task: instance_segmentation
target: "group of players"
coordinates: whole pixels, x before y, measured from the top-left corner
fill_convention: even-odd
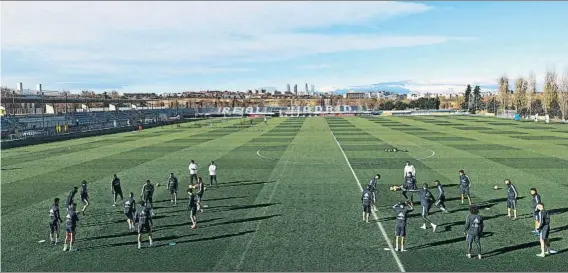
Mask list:
[[[111,190],[113,197],[113,206],[117,206],[118,196],[122,203],[125,216],[129,231],[137,231],[138,235],[138,248],[142,248],[142,234],[147,233],[150,247],[153,245],[152,234],[153,218],[155,214],[153,210],[153,199],[155,187],[149,179],[142,187],[141,196],[142,201],[138,202],[138,209],[136,209],[136,202],[134,198],[134,193],[131,191],[127,200],[123,200],[123,195],[120,178],[114,174],[111,184]],[[198,167],[194,160],[191,160],[188,168],[190,179],[190,183],[187,188],[187,193],[189,196],[188,208],[192,229],[197,229],[197,212],[203,212],[201,200],[206,189],[202,177],[197,175]],[[74,201],[75,196],[80,188],[75,187],[68,193],[65,204],[67,210],[65,218],[65,237],[63,251],[76,251],[77,249],[73,247],[76,237],[77,226],[79,219],[77,209],[77,205]],[[49,211],[50,242],[56,246],[59,242],[60,224],[64,222],[61,216],[59,207],[60,199],[56,197]],[[171,198],[170,202],[172,206],[177,206],[178,200],[177,194],[179,186],[178,178],[171,172],[167,182],[167,189]],[[83,180],[81,184],[80,197],[83,207],[80,212],[84,217],[86,209],[89,205],[89,197],[87,185],[87,181]],[[217,165],[212,161],[208,168],[210,180],[210,187],[217,186]]]
[[[444,187],[439,180],[434,180],[437,191],[437,198],[430,192],[428,183],[424,183],[421,189],[417,188],[416,171],[414,166],[407,161],[404,170],[404,185],[390,187],[390,191],[401,191],[405,201],[395,204],[392,208],[396,213],[395,236],[395,251],[406,252],[404,245],[405,241],[408,215],[414,208],[413,194],[418,193],[422,210],[421,215],[423,222],[422,229],[427,229],[427,223],[431,226],[434,233],[437,226],[428,217],[432,204],[444,213],[448,213],[445,203],[445,194]],[[478,258],[482,259],[481,244],[481,239],[483,235],[484,227],[483,217],[479,213],[479,207],[472,204],[470,195],[471,181],[463,170],[459,170],[459,185],[461,196],[461,204],[467,197],[469,208],[469,214],[465,220],[464,233],[468,246],[467,257],[471,259],[473,244],[477,247]],[[550,230],[550,215],[545,209],[540,196],[535,188],[531,188],[530,193],[532,197],[532,214],[535,220],[535,227],[533,231],[539,238],[541,246],[541,252],[536,256],[543,257],[557,252],[550,248],[549,234]],[[363,206],[363,221],[369,223],[369,218],[372,211],[377,211],[376,204],[377,184],[381,177],[378,173],[371,180],[363,192],[361,199]],[[509,178],[504,181],[507,188],[507,216],[513,220],[517,220],[517,201],[519,196],[516,188]]]

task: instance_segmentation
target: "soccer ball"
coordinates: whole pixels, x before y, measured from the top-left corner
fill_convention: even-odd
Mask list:
[[[494,190],[498,190],[499,188],[496,184],[494,187]]]
[[[394,186],[390,186],[392,187],[388,188],[392,191],[394,191]]]

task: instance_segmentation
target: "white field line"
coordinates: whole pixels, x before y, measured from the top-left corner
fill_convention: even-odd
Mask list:
[[[419,158],[416,160],[422,160],[427,159],[432,157],[436,154],[435,151],[432,150],[428,148],[423,147],[414,143],[410,142],[410,144],[412,144],[414,146],[427,150],[431,152],[431,155],[428,156],[423,158]]]
[[[259,229],[260,225],[262,222],[262,220],[258,220],[255,230],[255,231],[251,236],[248,242],[247,243],[245,248],[236,267],[237,272],[238,271],[242,265],[245,259],[247,253]],[[274,196],[279,184],[288,164],[291,161],[285,161],[282,171],[278,177],[278,178],[270,195],[267,203],[271,202]],[[261,209],[263,212],[261,217],[265,215],[266,213],[266,207]]]
[[[393,246],[387,234],[376,213],[373,209],[372,214],[376,221],[377,226],[378,226],[385,240],[386,241],[398,267],[401,272],[406,272],[403,265],[400,260],[397,254],[394,250]],[[364,192],[360,182],[345,153],[341,145],[338,141],[326,120],[326,124],[328,124],[329,129],[335,141],[343,155],[346,162],[352,173],[361,192]]]

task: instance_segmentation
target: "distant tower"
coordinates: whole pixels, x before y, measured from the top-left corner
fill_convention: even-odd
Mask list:
[[[305,83],[305,94],[308,95],[309,95],[308,83]]]
[[[294,86],[294,94],[297,95],[298,95],[298,87],[296,83]]]
[[[311,93],[314,94],[315,90],[315,85],[313,84],[311,84]]]
[[[287,92],[290,93],[291,91],[291,89],[290,84],[287,84]]]
[[[37,86],[36,90],[40,93],[42,92],[42,84],[37,84]]]
[[[21,82],[19,82],[17,86],[17,92],[18,90],[21,94],[23,91],[23,83]]]

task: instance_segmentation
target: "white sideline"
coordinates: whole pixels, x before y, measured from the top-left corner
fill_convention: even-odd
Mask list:
[[[401,272],[406,272],[404,267],[399,258],[397,254],[394,250],[393,246],[384,228],[379,220],[379,219],[375,211],[372,211],[372,214],[376,221],[376,223],[380,230],[385,240],[386,241],[398,267]],[[361,191],[362,192],[363,192],[363,188],[356,174],[349,161],[349,160],[344,151],[330,127],[326,119],[325,121],[334,139],[343,155],[345,160],[353,175]]]

